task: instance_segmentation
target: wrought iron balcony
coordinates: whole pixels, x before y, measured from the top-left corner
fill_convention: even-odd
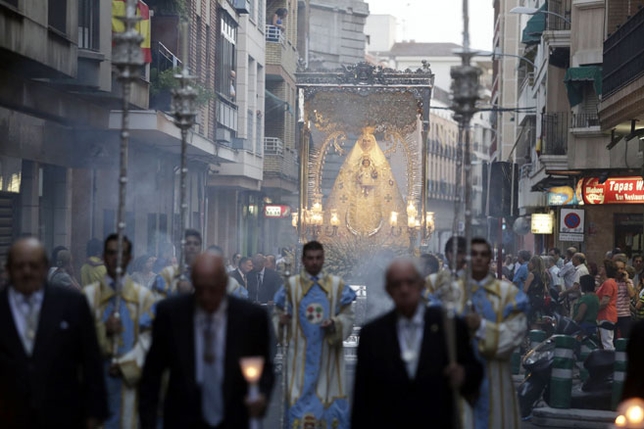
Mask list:
[[[567,112],[559,112],[557,113],[547,113],[542,115],[542,125],[541,129],[543,138],[541,150],[541,155],[567,155],[568,123],[568,116]]]
[[[571,0],[549,0],[547,4],[547,10],[552,13],[546,14],[546,29],[559,31],[562,30],[570,30],[571,26],[570,20],[571,16]],[[567,21],[562,18],[563,17],[567,18]]]
[[[574,113],[572,117],[571,128],[588,128],[600,125],[599,117],[597,112],[582,112],[578,113]]]
[[[605,40],[603,52],[603,97],[606,98],[613,94],[639,77],[644,76],[644,45],[641,40],[644,40],[644,7],[628,20],[614,33]]]

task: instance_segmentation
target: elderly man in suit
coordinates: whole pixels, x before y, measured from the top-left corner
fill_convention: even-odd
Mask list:
[[[459,418],[456,401],[451,389],[457,389],[463,397],[474,400],[483,374],[482,366],[475,357],[471,346],[466,325],[461,319],[455,319],[456,361],[450,364],[446,343],[446,329],[442,310],[438,307],[428,307],[421,298],[424,285],[424,281],[416,262],[410,259],[396,259],[386,271],[386,290],[394,302],[394,310],[368,324],[361,330],[355,381],[351,429],[364,429],[378,427],[397,427],[414,428],[426,427],[430,420],[432,427],[440,428],[455,427]]]
[[[0,406],[0,428],[95,428],[108,416],[105,384],[102,371],[102,364],[92,316],[85,297],[77,291],[46,286],[48,263],[46,253],[41,243],[34,238],[24,238],[12,245],[7,258],[7,267],[11,285],[0,293]]]
[[[274,379],[269,343],[270,331],[268,316],[264,310],[245,301],[226,294],[227,276],[223,257],[205,253],[197,257],[192,267],[191,277],[195,292],[172,297],[159,303],[153,329],[152,345],[147,357],[140,386],[140,401],[139,406],[142,429],[157,428],[157,412],[163,371],[169,370],[169,381],[163,412],[164,428],[213,428],[224,429],[249,427],[249,417],[261,417],[264,413]],[[259,356],[264,358],[265,364],[260,383],[260,399],[250,402],[247,397],[248,386],[243,377],[240,366],[240,357]]]
[[[274,270],[266,267],[266,258],[263,254],[259,253],[252,258],[253,271],[248,274],[248,285],[249,299],[253,302],[260,304],[267,304],[272,305],[275,294],[282,286],[284,282],[281,276]]]

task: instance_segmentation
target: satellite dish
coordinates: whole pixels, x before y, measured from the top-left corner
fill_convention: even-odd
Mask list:
[[[531,223],[530,221],[527,217],[523,216],[518,218],[514,221],[513,227],[513,231],[518,235],[525,235],[531,231]]]

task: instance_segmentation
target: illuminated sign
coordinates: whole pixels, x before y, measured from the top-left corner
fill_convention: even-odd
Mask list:
[[[559,187],[550,188],[547,197],[549,206],[560,206],[569,204],[573,204],[574,196],[574,191],[572,187],[566,186]]]
[[[641,177],[621,177],[617,178],[608,178],[605,182],[600,184],[598,178],[589,178],[583,179],[582,188],[582,195],[584,203],[590,205],[613,204],[640,204],[644,203],[644,179]]]
[[[554,222],[552,214],[531,214],[531,232],[534,234],[553,234],[553,226]]]
[[[283,218],[290,217],[291,213],[291,208],[287,205],[266,205],[264,211],[264,216],[268,218]]]

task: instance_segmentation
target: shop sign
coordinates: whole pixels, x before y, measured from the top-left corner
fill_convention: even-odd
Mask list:
[[[574,199],[575,193],[572,187],[568,186],[562,186],[550,188],[547,194],[547,200],[549,206],[561,206],[574,203]]]
[[[582,188],[582,195],[584,203],[589,205],[612,204],[640,204],[644,203],[644,179],[641,177],[621,177],[617,178],[608,178],[605,182],[600,184],[598,178],[589,178],[583,179]]]
[[[286,205],[266,205],[264,209],[264,214],[266,218],[285,218],[290,217],[291,211],[290,206]]]
[[[535,214],[537,213],[531,215],[531,232],[534,234],[553,234],[553,216],[550,214]]]

